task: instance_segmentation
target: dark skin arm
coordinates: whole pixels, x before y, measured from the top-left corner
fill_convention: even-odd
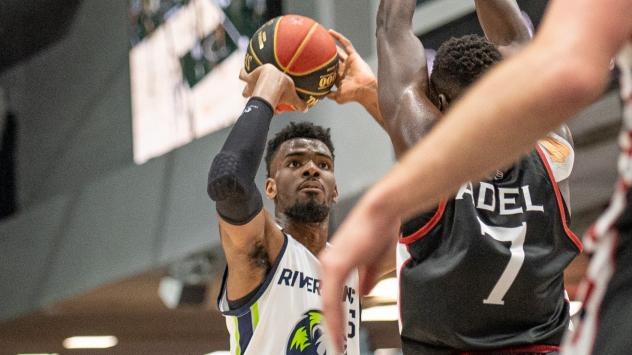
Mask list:
[[[423,46],[412,30],[412,20],[416,7],[416,0],[382,0],[380,5],[377,17],[379,104],[380,110],[385,119],[383,125],[391,140],[397,157],[401,156],[407,149],[428,133],[441,114],[435,105],[429,99],[429,78],[426,58]],[[496,44],[503,55],[511,54],[530,39],[529,28],[523,19],[519,8],[515,0],[475,0],[478,18],[485,33],[492,43]]]
[[[377,31],[379,102],[380,111],[384,117],[384,127],[392,142],[397,158],[422,137],[427,134],[432,126],[440,116],[440,111],[433,105],[428,96],[429,82],[426,59],[423,46],[412,30],[412,20],[416,5],[416,0],[381,0],[377,18]]]
[[[528,27],[515,0],[475,0],[476,9],[479,22],[488,40],[497,46],[499,50],[505,57],[510,55],[520,48],[532,38]]]

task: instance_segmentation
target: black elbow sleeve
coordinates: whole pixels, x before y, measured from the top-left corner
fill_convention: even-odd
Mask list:
[[[207,192],[210,198],[216,202],[216,207],[217,211],[222,218],[228,222],[235,225],[242,225],[247,223],[259,213],[263,207],[262,198],[260,193],[251,177],[247,176],[240,176],[240,172],[244,174],[244,169],[239,169],[240,160],[236,157],[229,153],[221,152],[214,159],[208,177]]]
[[[237,121],[220,152],[214,158],[208,175],[207,192],[210,198],[216,202],[217,211],[223,219],[232,224],[239,225],[247,223],[259,213],[263,206],[261,194],[257,188],[254,181],[265,147],[266,138],[270,123],[274,112],[268,103],[258,98],[252,98]]]

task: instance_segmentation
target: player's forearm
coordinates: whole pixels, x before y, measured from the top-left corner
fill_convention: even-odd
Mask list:
[[[407,29],[412,27],[412,20],[416,7],[416,0],[381,0],[377,16],[377,31],[383,31],[390,35],[395,35],[400,32],[402,28]]]
[[[385,129],[385,123],[382,115],[379,108],[378,95],[378,85],[376,80],[374,83],[363,88],[361,93],[358,98],[358,101],[372,117],[381,127]]]
[[[254,180],[264,152],[268,129],[274,112],[267,101],[257,98],[252,98],[235,124],[221,150],[214,159],[209,172],[207,190],[209,197],[216,202],[217,211],[223,219],[232,224],[239,225],[247,223],[261,211],[263,205],[261,195],[256,186]]]
[[[515,0],[475,0],[477,16],[487,38],[493,43],[499,46],[505,46],[527,42],[530,38],[529,28],[526,22],[523,18],[519,7]]]
[[[412,30],[412,19],[417,3],[413,0],[382,0],[378,14],[377,29],[378,73],[378,80],[380,87],[380,109],[387,119],[395,108],[403,90],[412,84],[419,83],[425,94],[427,84],[426,59],[423,46]]]
[[[384,127],[392,142],[396,155],[400,156],[426,134],[436,118],[438,112],[433,112],[429,114],[428,110],[434,108],[427,98],[428,92],[428,78],[426,58],[423,46],[412,30],[412,20],[416,7],[416,0],[382,0],[378,16],[377,39],[378,61],[379,107],[384,120]]]
[[[570,50],[557,52],[549,48],[543,51],[545,45],[526,49],[513,59],[509,59],[472,88],[439,123],[428,136],[417,144],[388,175],[371,190],[367,197],[367,210],[391,213],[404,220],[432,207],[442,198],[448,197],[464,182],[481,177],[495,168],[509,164],[531,148],[537,139],[554,129],[596,98],[604,86],[607,75],[607,63],[579,60]],[[494,98],[493,103],[483,98]]]
[[[427,135],[441,114],[425,96],[419,94],[417,90],[411,87],[401,92],[394,110],[383,111],[383,97],[380,92],[380,107],[384,114],[384,128],[390,139],[398,160],[421,139]]]

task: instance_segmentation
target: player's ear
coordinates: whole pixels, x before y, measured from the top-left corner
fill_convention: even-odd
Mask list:
[[[265,181],[265,192],[268,199],[273,200],[276,198],[278,192],[277,189],[276,181],[272,178],[268,177]]]
[[[443,112],[444,111],[446,111],[449,105],[449,102],[446,95],[444,94],[440,94],[438,95],[439,101],[439,110]]]
[[[334,203],[337,203],[339,198],[338,187],[337,189],[337,184],[334,185],[333,199]]]

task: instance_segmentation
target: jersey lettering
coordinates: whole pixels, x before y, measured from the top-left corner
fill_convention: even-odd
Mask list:
[[[496,213],[497,212],[501,215],[512,215],[524,213],[526,211],[544,212],[544,206],[535,204],[532,200],[528,185],[523,186],[519,189],[515,188],[497,187],[492,184],[485,182],[480,182],[478,192],[478,196],[474,196],[475,194],[472,183],[468,182],[460,187],[455,198],[457,200],[461,200],[465,198],[464,194],[469,194],[472,201],[477,209],[484,210]]]
[[[343,299],[343,303],[345,300],[347,301],[351,304],[353,304],[354,300],[354,296],[356,292],[352,287],[344,286]]]
[[[320,286],[321,282],[320,279],[306,275],[301,271],[297,271],[285,268],[281,271],[276,285],[283,285],[291,287],[297,287],[300,289],[305,289],[306,291],[320,295]],[[344,285],[344,288],[342,302],[346,301],[351,304],[353,304],[355,300],[356,290],[352,287]]]
[[[297,287],[301,289],[305,288],[308,292],[315,293],[320,295],[320,280],[306,275],[301,271],[294,271],[287,268],[284,268],[281,273],[278,280],[277,285],[283,285],[291,287]]]

